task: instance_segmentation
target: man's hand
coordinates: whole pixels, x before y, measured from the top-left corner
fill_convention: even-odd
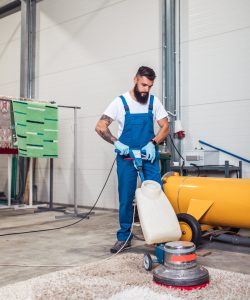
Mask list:
[[[142,150],[145,150],[146,152],[146,159],[151,161],[152,164],[155,159],[156,154],[155,145],[150,141],[147,145],[142,148]]]
[[[169,133],[169,123],[167,118],[163,118],[163,119],[157,121],[158,124],[160,128],[158,132],[154,138],[155,142],[158,144],[159,144],[165,140]]]
[[[115,141],[117,141],[117,138],[112,135],[108,127],[113,121],[114,120],[106,115],[102,115],[102,116],[98,122],[95,129],[98,134],[106,141],[112,144],[114,144]]]
[[[128,146],[124,144],[119,141],[115,141],[117,142],[114,142],[114,145],[117,150],[118,150],[120,155],[128,155],[129,153],[129,146]]]

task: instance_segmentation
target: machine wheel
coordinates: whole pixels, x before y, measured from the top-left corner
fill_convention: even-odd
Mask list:
[[[186,241],[190,241],[194,243],[197,247],[200,243],[201,237],[201,228],[199,222],[191,215],[184,213],[180,213],[182,214],[178,214],[177,216],[180,226],[182,233],[181,239],[179,240]]]
[[[144,264],[144,268],[148,271],[151,271],[153,267],[153,261],[150,254],[149,253],[145,253],[144,256],[144,261],[143,259]]]

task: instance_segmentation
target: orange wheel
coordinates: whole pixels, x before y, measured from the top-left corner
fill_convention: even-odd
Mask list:
[[[180,226],[182,233],[181,240],[186,241],[190,241],[194,243],[197,247],[200,243],[201,237],[201,228],[199,222],[191,215],[183,213],[179,214],[177,216]]]
[[[192,236],[193,236],[192,232],[192,228],[186,223],[182,221],[180,222],[179,222],[182,233],[182,235],[180,239],[182,241],[192,241]]]

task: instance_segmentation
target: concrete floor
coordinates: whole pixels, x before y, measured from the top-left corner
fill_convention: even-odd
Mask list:
[[[100,260],[110,256],[109,250],[115,240],[115,233],[118,225],[117,218],[117,212],[97,210],[89,219],[85,219],[73,226],[57,230],[32,233],[15,235],[0,236],[0,247],[1,251],[0,264],[0,286],[2,286],[24,280],[51,272]],[[211,251],[210,255],[204,257],[198,256],[198,262],[206,266],[243,273],[250,274],[250,248],[237,246],[216,242],[204,241],[200,248]],[[9,233],[60,227],[75,222],[80,219],[57,220],[54,216],[62,216],[61,212],[53,212],[33,213],[33,211],[4,212],[0,211],[0,235]],[[127,251],[142,253],[146,250],[153,253],[153,248],[144,245],[144,242],[137,240],[133,240],[133,248]]]

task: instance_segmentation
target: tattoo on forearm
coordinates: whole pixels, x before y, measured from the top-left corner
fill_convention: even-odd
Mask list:
[[[106,141],[112,144],[114,144],[114,143],[117,139],[113,136],[108,128],[107,127],[106,131],[100,133],[101,137]]]
[[[114,137],[108,127],[112,122],[114,120],[106,115],[102,115],[100,119],[100,121],[104,121],[105,125],[103,129],[102,130],[98,130],[99,135],[106,141],[112,144],[117,140],[116,137]]]
[[[113,119],[106,115],[102,115],[100,119],[101,120],[105,121],[105,122],[107,125],[108,126],[112,123]]]

